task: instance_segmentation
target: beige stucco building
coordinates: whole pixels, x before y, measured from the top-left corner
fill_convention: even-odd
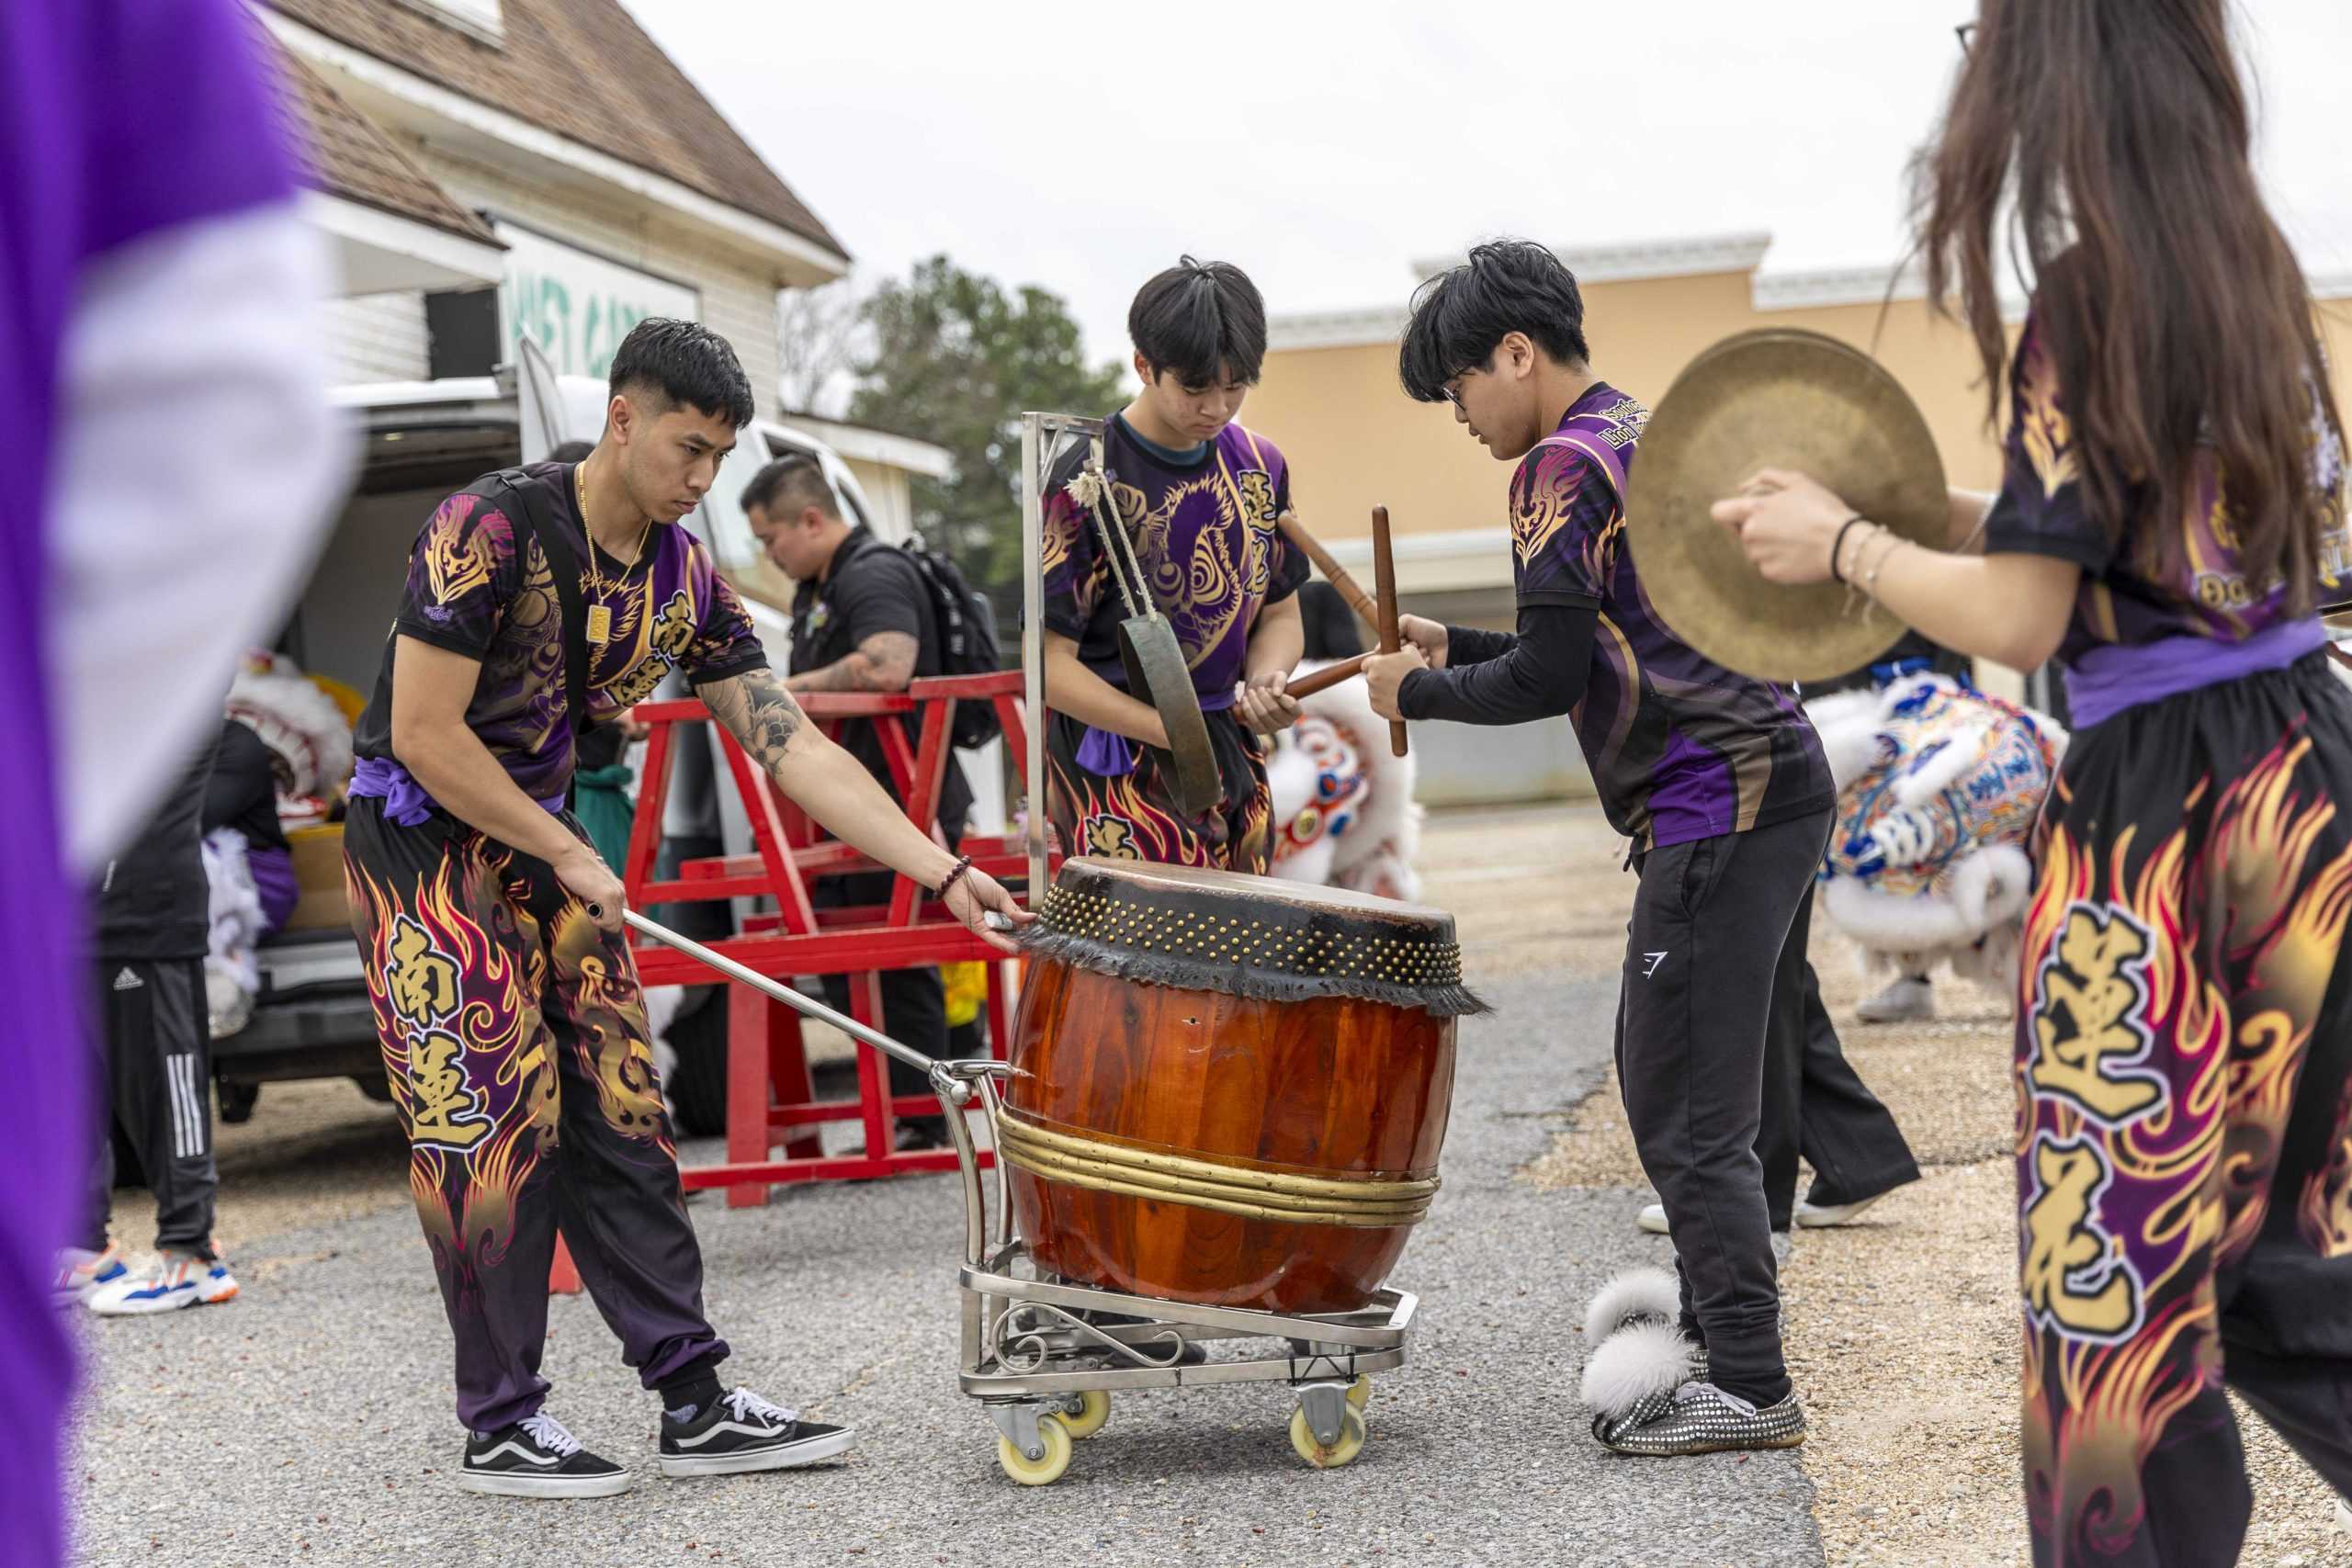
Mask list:
[[[1510,470],[1457,428],[1451,407],[1413,403],[1399,389],[1396,353],[1412,283],[1458,261],[1445,256],[1402,270],[1396,299],[1359,310],[1275,317],[1264,374],[1244,417],[1280,444],[1291,462],[1293,492],[1305,521],[1352,570],[1367,565],[1370,508],[1389,507],[1400,594],[1408,609],[1456,623],[1509,628],[1515,618],[1504,511]],[[1931,313],[1915,280],[1887,291],[1894,268],[1776,273],[1767,269],[1770,235],[1748,233],[1558,252],[1582,285],[1594,366],[1612,385],[1653,405],[1697,353],[1724,337],[1763,327],[1808,327],[1867,348],[1911,391],[1937,439],[1951,484],[1986,491],[1997,487],[1999,458],[1973,346],[1962,328]],[[1535,797],[1583,786],[1583,768],[1564,724],[1486,734],[1441,726],[1442,743],[1424,748],[1425,799]],[[2314,278],[2341,399],[2352,402],[2342,367],[2352,363],[2352,276]],[[1986,670],[1989,684],[2017,687],[2015,673]]]

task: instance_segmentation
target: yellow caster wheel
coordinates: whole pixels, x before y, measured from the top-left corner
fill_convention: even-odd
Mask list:
[[[1073,1448],[1070,1432],[1058,1416],[1047,1414],[1038,1417],[1038,1429],[1043,1453],[1033,1461],[1007,1438],[1000,1437],[998,1454],[1001,1467],[1012,1481],[1026,1485],[1040,1486],[1050,1484],[1062,1477],[1071,1461]]]
[[[1350,1404],[1359,1412],[1367,1406],[1373,1392],[1372,1382],[1369,1374],[1359,1374],[1348,1390],[1346,1397]]]
[[[1295,1411],[1290,1425],[1290,1437],[1295,1450],[1310,1464],[1320,1470],[1337,1468],[1353,1461],[1363,1450],[1367,1436],[1365,1423],[1358,1409],[1351,1404],[1345,1410],[1339,1441],[1328,1448],[1317,1441],[1303,1408]]]
[[[1107,1391],[1091,1390],[1080,1393],[1080,1408],[1076,1412],[1063,1412],[1057,1417],[1073,1440],[1083,1440],[1099,1433],[1107,1423],[1111,1414],[1111,1398]]]

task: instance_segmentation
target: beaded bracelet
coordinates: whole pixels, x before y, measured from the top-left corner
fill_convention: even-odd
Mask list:
[[[1873,605],[1881,604],[1875,587],[1881,571],[1894,554],[1910,542],[1893,534],[1891,530],[1882,530],[1892,541],[1868,572],[1863,586],[1863,592]]]
[[[935,896],[944,901],[956,882],[971,869],[972,857],[967,854],[961,856],[935,890]]]

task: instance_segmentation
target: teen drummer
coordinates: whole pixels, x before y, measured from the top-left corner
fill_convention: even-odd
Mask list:
[[[1130,611],[1114,581],[1093,511],[1070,493],[1089,454],[1081,446],[1049,474],[1043,513],[1049,817],[1067,852],[1265,874],[1272,863],[1272,804],[1263,737],[1295,723],[1301,708],[1283,688],[1305,647],[1296,591],[1310,574],[1308,559],[1276,526],[1290,503],[1287,462],[1271,441],[1233,423],[1260,374],[1268,344],[1261,296],[1238,266],[1186,259],[1150,279],[1134,299],[1128,321],[1142,391],[1103,424],[1104,471],[1112,483],[1101,513],[1128,533],[1152,599],[1172,626],[1204,710],[1221,787],[1215,806],[1193,815],[1175,803],[1162,761],[1169,736],[1150,702],[1125,688],[1117,633]]]
[[[1782,1359],[1775,1263],[1757,1143],[1774,970],[1826,843],[1835,793],[1818,742],[1794,700],[1779,687],[1722,669],[1679,640],[1649,608],[1623,541],[1623,491],[1647,410],[1597,377],[1589,360],[1580,293],[1570,272],[1544,247],[1513,240],[1477,246],[1464,264],[1429,281],[1415,297],[1400,355],[1404,388],[1419,400],[1451,402],[1458,421],[1498,458],[1516,462],[1510,513],[1520,616],[1516,636],[1401,618],[1408,648],[1364,665],[1372,705],[1385,717],[1511,725],[1570,714],[1611,824],[1632,840],[1639,879],[1621,993],[1616,1056],[1637,1152],[1664,1204],[1681,1281],[1638,1304],[1680,1324],[1596,1353],[1585,1381],[1599,1440],[1618,1451],[1658,1456],[1789,1446],[1803,1440],[1804,1418]]]

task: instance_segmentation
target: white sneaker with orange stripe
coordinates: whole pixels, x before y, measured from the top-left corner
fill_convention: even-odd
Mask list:
[[[52,1299],[60,1306],[85,1304],[102,1289],[128,1277],[130,1272],[119,1248],[111,1244],[96,1253],[84,1248],[69,1248],[59,1255],[52,1287]]]
[[[236,1297],[239,1287],[222,1261],[210,1261],[181,1254],[166,1253],[144,1274],[129,1274],[98,1289],[89,1298],[90,1310],[101,1315],[136,1315],[171,1311],[188,1306],[224,1303]]]

